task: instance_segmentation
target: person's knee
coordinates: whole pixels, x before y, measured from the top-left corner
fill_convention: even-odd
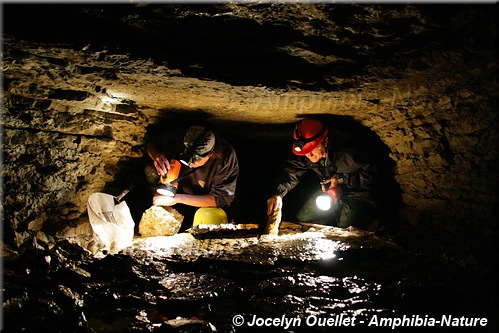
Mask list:
[[[376,210],[368,203],[365,204],[361,202],[346,203],[346,202],[341,205],[341,212],[339,216],[337,226],[342,228],[346,228],[350,226],[353,226],[360,229],[368,230],[369,228],[377,218]]]

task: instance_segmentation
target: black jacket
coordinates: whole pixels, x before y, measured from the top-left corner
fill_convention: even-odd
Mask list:
[[[340,184],[343,190],[342,198],[358,198],[373,199],[372,188],[376,174],[376,168],[368,159],[366,154],[350,148],[344,148],[335,151],[330,147],[328,147],[328,158],[322,159],[316,163],[312,163],[309,159],[304,156],[292,156],[284,162],[283,167],[278,177],[276,178],[274,192],[279,195],[284,196],[299,183],[300,179],[307,171],[311,170],[317,174],[320,180],[328,179],[336,174],[339,178]]]
[[[238,160],[235,152],[232,146],[223,139],[217,138],[218,143],[216,148],[215,155],[210,158],[205,165],[200,167],[179,182],[179,189],[181,193],[200,195],[205,194],[212,194],[215,198],[218,207],[223,208],[230,206],[234,199],[239,169]],[[187,166],[182,166],[181,174],[190,170]]]

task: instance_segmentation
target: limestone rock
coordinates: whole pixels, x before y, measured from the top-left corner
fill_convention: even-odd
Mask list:
[[[279,231],[279,226],[281,221],[282,215],[281,209],[276,209],[268,218],[268,222],[266,228],[266,233],[269,234],[274,235],[278,235]]]
[[[178,233],[184,217],[175,209],[170,207],[152,206],[143,213],[138,229],[140,234],[143,236],[171,236]]]
[[[8,245],[3,243],[4,242],[0,240],[0,244],[1,250],[0,255],[3,261],[11,261],[15,260],[19,258],[19,253]]]
[[[105,257],[110,251],[110,247],[103,242],[100,238],[93,230],[89,220],[85,218],[82,218],[71,221],[63,228],[54,233],[58,240],[67,240],[69,243],[78,245],[83,249],[89,251],[94,256],[98,258]]]
[[[471,8],[406,5],[391,7],[365,5],[332,6],[321,4],[241,4],[234,2],[212,6],[161,5],[131,6],[124,11],[93,7],[62,5],[58,14],[52,6],[6,6],[2,54],[3,97],[2,102],[2,167],[4,242],[18,248],[31,242],[33,235],[50,223],[65,227],[67,221],[84,217],[88,197],[94,192],[118,193],[127,186],[132,175],[139,175],[150,126],[164,119],[195,121],[211,118],[234,144],[243,170],[238,180],[238,196],[242,201],[242,215],[259,214],[254,204],[268,199],[257,195],[253,183],[265,184],[276,169],[279,152],[289,152],[290,133],[298,115],[315,114],[332,116],[336,127],[347,134],[364,133],[356,143],[379,157],[394,188],[381,193],[393,213],[409,223],[435,235],[435,252],[442,254],[441,231],[455,237],[451,258],[470,254],[462,248],[465,239],[472,249],[486,240],[494,250],[498,173],[497,60],[495,11],[482,5]],[[150,204],[148,200],[131,200],[139,217]],[[46,17],[68,18],[62,34],[60,22]],[[269,158],[264,168],[254,167],[259,158]],[[24,22],[29,14],[31,25],[44,29],[26,29]]]

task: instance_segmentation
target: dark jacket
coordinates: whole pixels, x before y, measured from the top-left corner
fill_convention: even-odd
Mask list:
[[[217,207],[224,208],[230,206],[234,199],[237,181],[239,173],[239,166],[236,153],[232,146],[225,140],[217,136],[214,151],[214,155],[208,160],[206,164],[198,168],[194,171],[178,182],[178,193],[199,195],[208,194],[212,194],[215,198]],[[180,152],[184,149],[183,138],[186,128],[178,126],[167,131],[162,128],[159,129],[160,133],[156,132],[156,136],[151,138],[155,145],[169,160],[173,158],[177,159]],[[182,165],[180,176],[191,170],[188,166]]]
[[[193,194],[195,195],[212,194],[215,198],[218,207],[223,208],[230,206],[234,199],[239,169],[238,160],[235,152],[232,146],[223,139],[217,138],[218,143],[215,149],[215,154],[208,160],[206,164],[200,167],[179,182],[179,193]],[[180,175],[191,170],[186,166],[182,166]]]
[[[304,156],[298,156],[294,155],[285,161],[281,172],[275,181],[275,193],[284,196],[299,183],[302,176],[310,169],[317,174],[320,181],[327,179],[336,174],[338,176],[343,192],[342,198],[362,198],[372,200],[373,196],[372,190],[373,181],[376,175],[376,169],[368,160],[366,155],[359,151],[349,148],[343,148],[336,151],[328,146],[328,158],[322,159],[316,163],[312,163],[309,159]]]

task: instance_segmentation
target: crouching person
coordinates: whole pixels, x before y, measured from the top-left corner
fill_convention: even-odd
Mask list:
[[[155,192],[153,199],[153,205],[160,206],[174,206],[184,217],[180,231],[184,231],[192,226],[194,214],[200,208],[223,209],[231,219],[235,215],[234,204],[236,186],[239,173],[239,165],[235,150],[227,141],[217,136],[209,126],[202,126],[192,126],[181,134],[176,131],[171,131],[147,143],[146,149],[152,163],[146,167],[146,177]]]

